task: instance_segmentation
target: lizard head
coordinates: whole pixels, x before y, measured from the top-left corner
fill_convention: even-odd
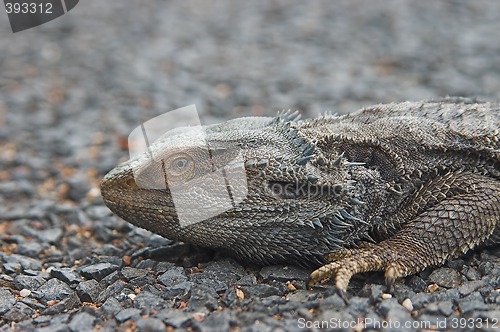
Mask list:
[[[324,262],[323,255],[345,245],[352,244],[359,236],[366,223],[361,219],[363,204],[356,197],[358,189],[350,171],[356,164],[346,162],[342,155],[324,156],[317,146],[318,142],[303,132],[296,113],[284,112],[275,118],[259,117],[241,118],[210,126],[178,128],[169,132],[152,144],[147,152],[115,168],[104,177],[101,187],[105,204],[116,214],[131,223],[166,237],[207,247],[222,249],[245,261],[261,264],[284,263],[296,263],[300,265],[316,265]]]

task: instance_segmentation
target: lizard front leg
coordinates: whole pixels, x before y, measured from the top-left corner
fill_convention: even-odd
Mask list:
[[[343,249],[326,256],[332,262],[314,271],[311,275],[311,284],[334,276],[335,286],[343,298],[350,278],[357,273],[371,271],[385,271],[386,284],[390,287],[397,277],[402,277],[419,272],[428,266],[443,264],[446,260],[459,256],[488,238],[494,231],[500,217],[500,186],[497,180],[468,173],[453,174],[449,173],[431,181],[418,190],[408,203],[415,216],[391,237],[377,243],[363,242],[359,248]]]

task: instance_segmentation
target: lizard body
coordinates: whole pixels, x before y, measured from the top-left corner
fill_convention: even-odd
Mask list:
[[[118,166],[102,180],[102,193],[106,205],[119,216],[134,224],[169,238],[226,251],[241,260],[256,264],[289,263],[317,267],[311,276],[313,282],[334,277],[336,286],[343,294],[352,275],[359,272],[384,271],[389,286],[396,278],[418,272],[431,265],[439,265],[488,240],[498,242],[500,211],[500,105],[459,98],[448,98],[439,101],[407,102],[372,106],[347,115],[326,115],[307,120],[298,120],[295,114],[285,112],[274,118],[254,117],[235,119],[220,124],[202,127],[206,145],[184,144],[201,134],[190,129],[178,130],[152,144],[151,149],[155,156],[153,163],[145,154]],[[197,202],[218,194],[195,184],[195,177],[204,176],[210,184],[210,176],[216,168],[231,173],[231,162],[237,154],[241,155],[248,191],[243,199],[225,211],[204,220],[185,226],[180,224],[172,197],[172,190],[181,190],[180,200]],[[238,184],[231,183],[227,189],[238,193]],[[208,151],[211,158],[210,163],[199,156]],[[194,206],[192,212],[194,217],[204,209]]]

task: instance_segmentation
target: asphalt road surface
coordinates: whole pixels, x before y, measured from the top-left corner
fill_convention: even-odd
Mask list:
[[[100,198],[99,181],[106,172],[128,157],[127,136],[137,125],[159,114],[195,103],[203,124],[241,116],[272,115],[281,109],[300,109],[306,118],[327,110],[344,113],[375,103],[460,96],[496,101],[500,100],[500,1],[293,1],[112,1],[84,0],[67,14],[43,25],[17,33],[11,31],[6,13],[0,13],[0,331],[112,331],[116,330],[161,331],[174,328],[193,331],[284,331],[330,329],[354,330],[383,328],[387,330],[411,329],[500,328],[500,248],[483,248],[444,265],[398,281],[392,296],[384,295],[383,276],[375,272],[354,277],[349,289],[350,302],[346,306],[328,284],[309,290],[304,286],[310,271],[290,266],[255,267],[165,239],[134,227],[111,214]],[[161,257],[153,256],[152,248],[167,248]]]

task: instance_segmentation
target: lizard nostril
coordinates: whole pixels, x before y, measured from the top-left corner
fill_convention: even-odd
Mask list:
[[[136,188],[137,186],[136,182],[135,182],[134,178],[131,178],[127,179],[125,183],[127,183],[125,184],[131,188]]]

